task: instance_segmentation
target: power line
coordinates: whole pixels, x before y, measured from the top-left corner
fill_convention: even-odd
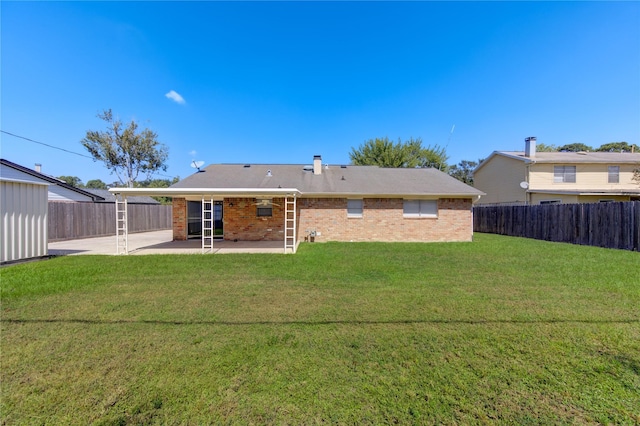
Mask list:
[[[42,142],[36,141],[32,139],[18,135],[2,130],[0,130],[2,133],[18,138],[25,140],[45,146],[55,149],[56,149],[83,157],[88,158],[93,160],[93,157],[88,156],[80,153],[75,152],[48,144]]]
[[[92,157],[65,149],[41,142],[23,136],[17,135],[0,129],[0,132],[11,136],[25,140],[45,146],[83,157],[88,158],[95,161],[96,160]],[[152,173],[151,176],[161,176],[171,178],[173,178],[173,176],[166,175],[158,173]]]

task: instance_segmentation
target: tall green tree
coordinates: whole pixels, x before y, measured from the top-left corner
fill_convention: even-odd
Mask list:
[[[102,161],[109,170],[116,175],[122,184],[132,188],[140,173],[150,176],[154,172],[161,170],[165,171],[167,167],[168,150],[166,146],[158,142],[156,133],[146,128],[142,130],[138,130],[138,125],[133,119],[126,127],[121,120],[114,117],[112,112],[109,108],[96,116],[107,123],[107,131],[87,131],[85,137],[81,142],[96,161]]]
[[[461,160],[457,165],[450,166],[448,173],[453,177],[469,185],[473,185],[473,171],[483,160],[481,159],[476,162],[476,161]]]
[[[66,183],[75,187],[79,188],[83,187],[83,184],[80,178],[76,176],[60,176],[57,178],[66,182]]]
[[[568,144],[561,146],[557,148],[557,151],[563,152],[572,152],[589,151],[593,151],[593,148],[585,144],[581,143],[571,143],[573,144]]]
[[[179,175],[171,179],[148,179],[141,181],[135,183],[135,187],[148,188],[167,188],[172,185],[176,183],[180,180]],[[172,204],[172,198],[170,197],[151,197],[163,204]]]
[[[558,151],[558,147],[555,145],[547,145],[543,143],[537,143],[536,146],[536,152],[554,152]]]
[[[388,137],[371,139],[366,141],[357,148],[353,148],[349,154],[351,163],[355,165],[376,165],[381,167],[400,168],[429,167],[437,168],[441,170],[446,170],[448,157],[444,148],[437,145],[427,147],[423,147],[421,138],[415,139],[411,138],[403,143],[400,138],[396,143],[392,142]]]
[[[601,145],[596,151],[601,152],[631,152],[632,150],[635,152],[640,152],[640,148],[634,144],[630,144],[626,142],[613,142]]]
[[[93,180],[89,180],[86,184],[86,188],[95,189],[108,189],[107,185],[102,180],[98,179],[91,179]]]

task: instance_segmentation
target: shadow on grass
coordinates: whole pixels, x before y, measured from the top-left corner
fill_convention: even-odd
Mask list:
[[[250,326],[255,325],[304,325],[311,326],[334,325],[391,325],[414,324],[465,324],[469,325],[502,324],[562,324],[566,323],[589,324],[640,324],[640,319],[597,320],[585,319],[529,319],[493,320],[435,319],[395,320],[348,320],[288,321],[184,321],[158,320],[104,320],[82,319],[11,319],[3,318],[0,322],[24,324],[33,323],[72,324],[102,324],[106,325],[129,324],[174,325]]]

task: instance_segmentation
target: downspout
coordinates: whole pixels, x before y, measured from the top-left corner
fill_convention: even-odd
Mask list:
[[[528,185],[525,191],[525,197],[526,205],[531,205],[531,193],[529,192],[530,186],[530,168],[531,162],[526,163],[525,176],[525,183],[526,181]]]
[[[525,180],[528,184],[527,188],[525,190],[525,195],[526,203],[527,205],[531,205],[532,201],[532,197],[530,180],[530,170],[531,166],[536,164],[536,160],[529,160],[526,165],[525,176]]]

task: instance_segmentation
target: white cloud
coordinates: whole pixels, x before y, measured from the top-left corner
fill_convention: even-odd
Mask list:
[[[189,152],[189,154],[191,157],[195,157],[197,153],[195,150],[193,150]]]
[[[185,104],[186,102],[182,96],[178,93],[173,90],[172,90],[164,95],[166,96],[166,97],[174,101],[179,104]]]

